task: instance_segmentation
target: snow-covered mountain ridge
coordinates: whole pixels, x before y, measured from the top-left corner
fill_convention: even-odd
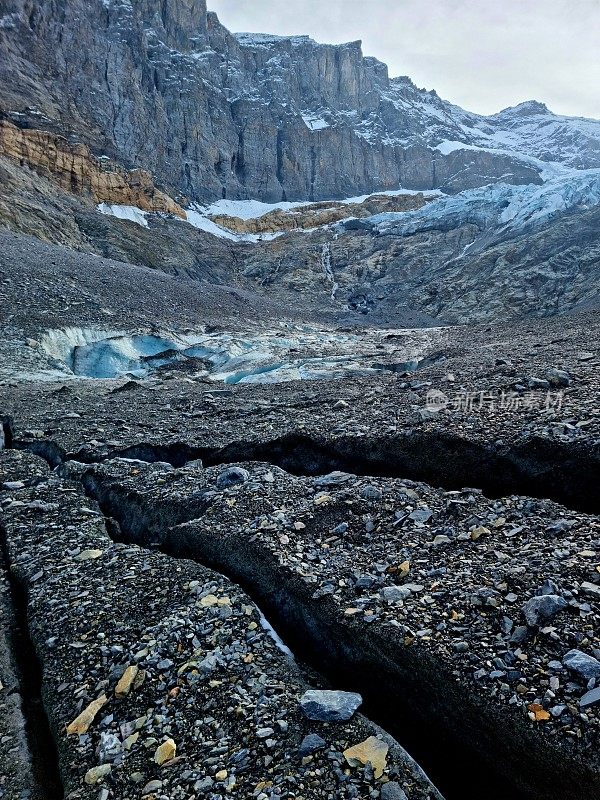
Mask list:
[[[534,100],[527,101],[488,116],[473,113],[439,97],[436,92],[418,88],[409,77],[388,78],[387,66],[374,58],[364,57],[373,80],[370,89],[378,100],[361,111],[348,103],[337,106],[320,103],[318,98],[309,99],[302,108],[292,101],[286,104],[287,113],[300,116],[311,131],[351,124],[358,136],[370,142],[391,146],[410,147],[424,145],[445,155],[463,149],[469,149],[528,157],[546,162],[555,162],[577,169],[600,168],[600,120],[555,115],[544,104]],[[263,96],[278,93],[277,81],[282,82],[301,53],[306,58],[306,51],[332,47],[319,44],[307,36],[277,36],[266,34],[239,33],[234,35],[242,47],[268,57],[259,74]],[[353,42],[339,47],[360,51],[360,42]]]
[[[527,156],[546,162],[555,162],[577,169],[600,168],[600,120],[555,115],[543,104],[536,101],[527,101],[489,116],[474,114],[440,98],[435,91],[419,90],[408,77],[391,79],[389,88],[382,96],[407,118],[407,133],[403,129],[388,132],[406,144],[419,138],[440,152],[446,154],[463,148],[512,153],[519,156]]]

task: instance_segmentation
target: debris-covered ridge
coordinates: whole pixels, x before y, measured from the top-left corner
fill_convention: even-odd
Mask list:
[[[490,500],[476,490],[445,492],[410,481],[367,479],[338,472],[312,479],[296,478],[268,465],[245,464],[211,469],[194,479],[177,472],[167,474],[158,486],[148,466],[110,461],[83,474],[83,481],[107,510],[120,516],[131,541],[152,541],[168,553],[204,560],[248,585],[280,627],[316,659],[344,673],[374,703],[397,702],[401,719],[418,718],[432,736],[449,729],[463,748],[476,775],[478,760],[487,761],[515,785],[538,797],[579,798],[598,792],[598,766],[594,754],[600,729],[600,694],[593,688],[600,671],[597,631],[599,521],[548,502],[515,497]],[[378,675],[377,686],[365,680],[368,674]]]
[[[3,534],[12,572],[27,592],[29,632],[43,669],[42,696],[57,746],[66,796],[76,798],[188,797],[231,798],[340,797],[441,798],[418,767],[394,740],[355,711],[362,699],[332,690],[309,693],[305,678],[271,633],[258,609],[241,589],[222,576],[190,561],[177,561],[141,548],[110,541],[106,524],[118,541],[118,530],[83,493],[79,485],[48,473],[39,459],[13,450],[0,456],[0,478]]]

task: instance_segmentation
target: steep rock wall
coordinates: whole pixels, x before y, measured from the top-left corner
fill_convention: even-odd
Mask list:
[[[0,121],[0,154],[26,165],[56,183],[64,190],[77,194],[89,194],[95,202],[136,206],[146,211],[170,213],[185,218],[185,212],[175,201],[154,186],[151,174],[141,169],[128,171],[113,162],[96,159],[85,145],[78,144],[72,145],[62,137],[39,130],[22,130],[6,121]]]
[[[132,4],[126,0],[4,0],[0,22],[0,107],[16,125],[61,133],[89,146],[94,153],[111,157],[129,168],[148,168],[171,192],[180,192],[194,200],[224,197],[256,197],[267,201],[308,200],[349,196],[400,186],[417,189],[441,188],[453,192],[499,179],[517,183],[539,181],[538,169],[511,155],[464,149],[444,155],[419,140],[390,139],[389,130],[404,130],[405,111],[389,96],[390,83],[385,65],[363,56],[359,42],[339,46],[319,45],[307,37],[232,36],[207,9],[203,0],[144,0]]]

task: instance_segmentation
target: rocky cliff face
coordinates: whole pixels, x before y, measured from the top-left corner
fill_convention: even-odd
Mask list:
[[[600,195],[600,121],[558,117],[540,103],[528,102],[486,118],[467,112],[414,85],[407,77],[390,79],[385,64],[363,56],[359,41],[339,46],[321,45],[304,36],[290,37],[229,33],[200,0],[47,0],[4,0],[0,7],[0,222],[14,231],[86,251],[188,277],[261,291],[319,313],[375,324],[424,324],[555,313],[597,303],[598,239],[596,229]],[[441,188],[446,196],[380,197],[361,204],[331,200],[400,186],[421,190]],[[236,216],[234,198],[277,202],[253,215]],[[137,208],[110,210],[140,225],[96,213],[92,202]],[[193,204],[185,224],[187,203],[228,198],[208,211]],[[312,207],[282,207],[281,200],[316,201]]]
[[[185,211],[169,197],[154,186],[151,175],[147,171],[140,169],[128,171],[113,162],[93,157],[86,146],[79,144],[71,145],[63,137],[37,130],[22,130],[6,121],[0,121],[0,154],[19,162],[22,166],[27,166],[56,183],[65,191],[88,195],[96,203],[104,203],[135,206],[145,211],[166,213],[185,218]]]
[[[544,316],[597,306],[600,257],[600,170],[591,170],[546,182],[543,186],[514,187],[498,185],[435,199],[414,210],[377,214],[368,218],[347,220],[334,226],[264,242],[245,252],[244,278],[269,287],[269,293],[290,292],[314,308],[328,306],[344,316],[363,315],[364,324],[407,324],[412,317],[453,324],[523,316]]]
[[[132,4],[124,0],[58,1],[6,0],[0,22],[0,107],[16,125],[63,133],[128,166],[148,169],[171,190],[195,199],[226,197],[255,197],[270,201],[340,197],[403,185],[409,188],[457,191],[499,179],[516,183],[539,181],[539,167],[508,152],[458,149],[448,153],[432,149],[407,114],[384,64],[363,56],[358,42],[337,46],[319,45],[307,37],[284,38],[230,34],[200,0],[146,0]]]

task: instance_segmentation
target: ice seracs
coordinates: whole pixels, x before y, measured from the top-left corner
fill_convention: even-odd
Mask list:
[[[515,186],[501,183],[462,192],[452,196],[443,196],[417,210],[401,213],[389,213],[373,216],[368,222],[382,232],[404,235],[434,229],[447,230],[461,224],[471,223],[485,229],[494,228],[516,231],[541,225],[559,212],[589,208],[600,204],[600,169],[592,170],[572,171],[538,185]]]

